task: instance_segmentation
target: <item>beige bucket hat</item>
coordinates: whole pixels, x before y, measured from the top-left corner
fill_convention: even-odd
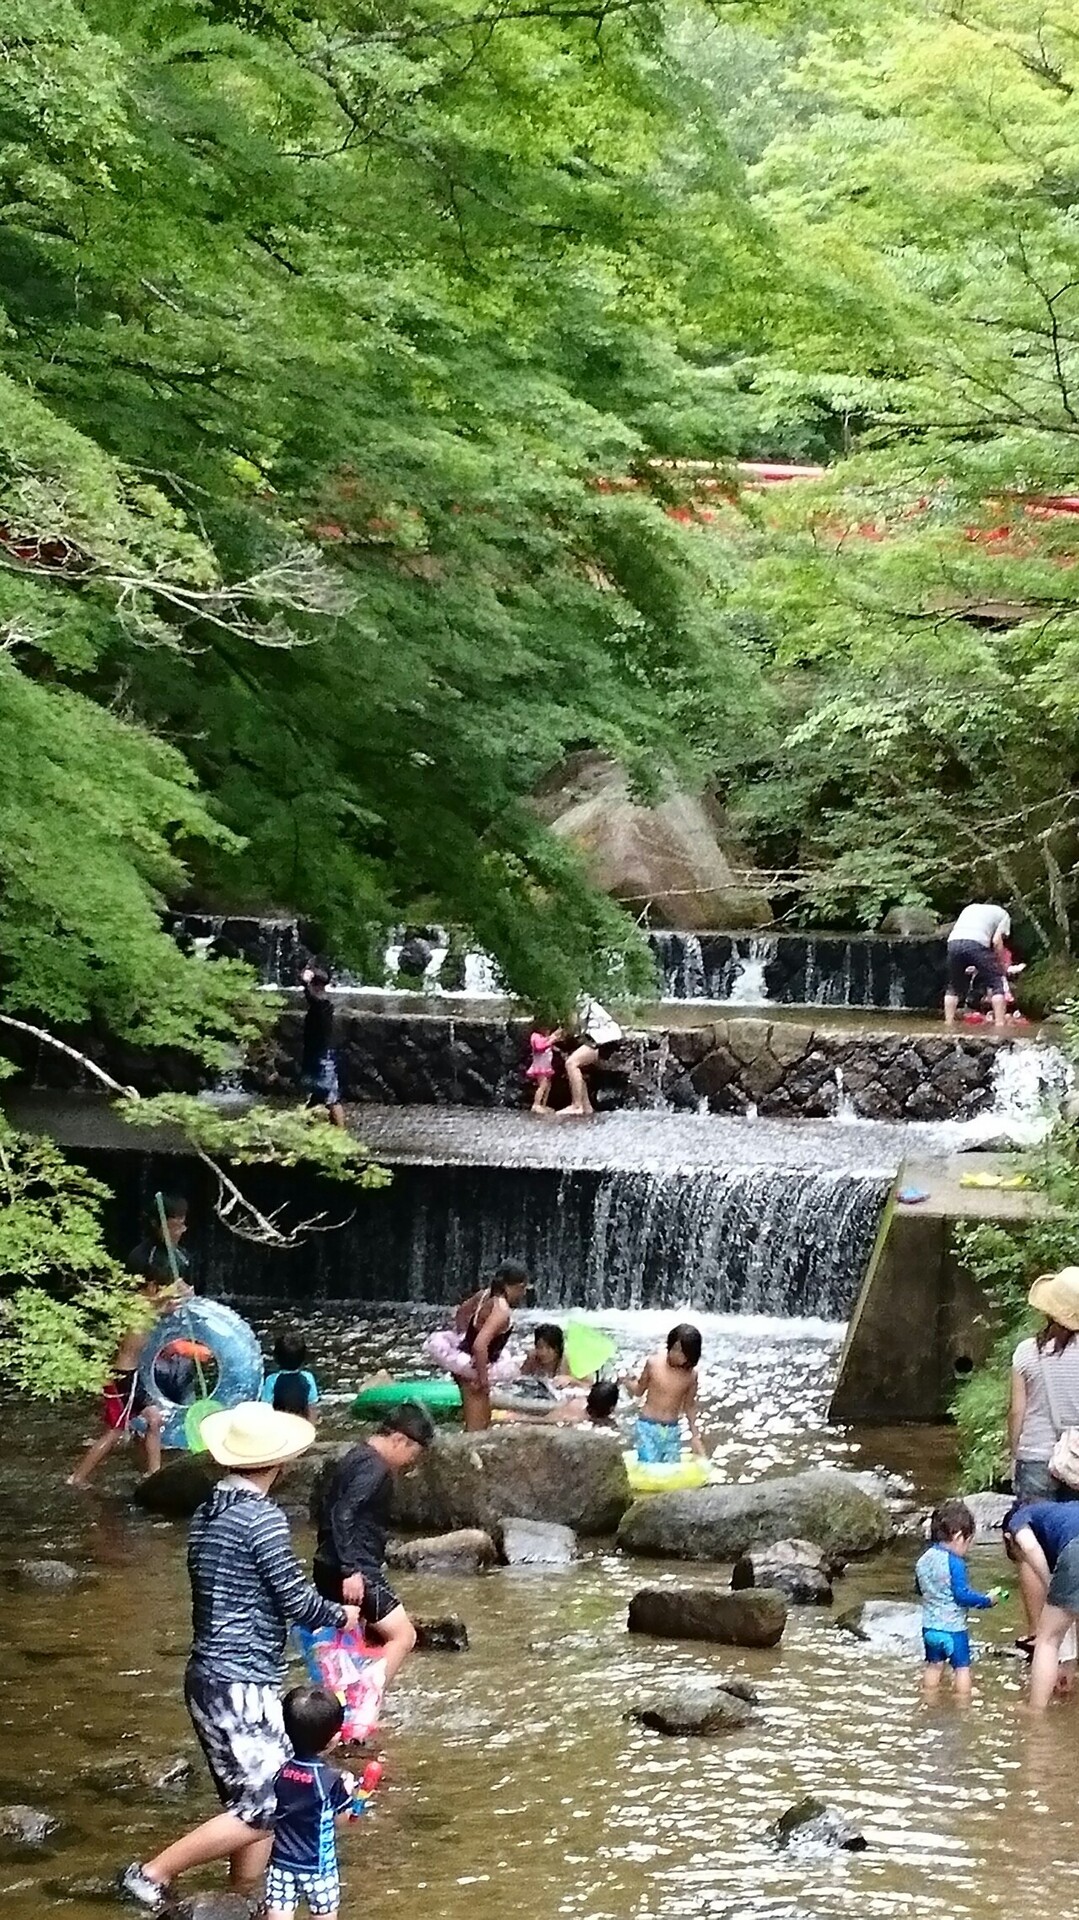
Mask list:
[[[316,1439],[315,1427],[304,1418],[274,1409],[271,1405],[260,1402],[245,1402],[229,1409],[209,1415],[201,1423],[202,1438],[213,1459],[222,1465],[240,1471],[258,1471],[286,1463],[306,1450]]]
[[[1079,1332],[1079,1267],[1069,1266],[1056,1273],[1039,1276],[1031,1287],[1028,1298],[1030,1307],[1069,1330]]]

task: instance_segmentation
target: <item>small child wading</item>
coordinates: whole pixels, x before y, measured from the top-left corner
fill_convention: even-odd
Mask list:
[[[697,1368],[703,1348],[700,1331],[690,1323],[681,1323],[669,1331],[665,1350],[650,1355],[638,1379],[627,1377],[624,1384],[643,1404],[637,1420],[637,1450],[639,1462],[651,1465],[679,1465],[681,1460],[681,1420],[687,1419],[692,1450],[697,1456],[706,1457],[707,1451],[697,1429]]]
[[[294,1756],[282,1766],[275,1779],[276,1808],[273,1844],[266,1879],[266,1920],[292,1920],[302,1899],[310,1914],[322,1920],[337,1920],[341,1891],[336,1842],[336,1822],[350,1817],[351,1795],[346,1779],[320,1757],[337,1742],[344,1719],[344,1705],[335,1695],[318,1686],[302,1686],[287,1692],[282,1703],[284,1728]]]
[[[915,1581],[922,1600],[924,1654],[923,1691],[932,1697],[938,1693],[945,1664],[951,1664],[954,1690],[957,1699],[971,1697],[971,1653],[967,1622],[968,1609],[986,1610],[995,1604],[996,1594],[978,1592],[969,1586],[964,1563],[976,1531],[974,1517],[964,1502],[955,1499],[938,1507],[930,1518],[930,1547],[920,1556],[915,1569]]]

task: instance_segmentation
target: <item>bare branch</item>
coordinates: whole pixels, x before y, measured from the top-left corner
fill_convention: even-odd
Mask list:
[[[277,1224],[282,1208],[268,1216],[241,1190],[216,1160],[195,1143],[190,1143],[197,1157],[213,1174],[217,1183],[216,1216],[234,1235],[250,1242],[280,1250],[296,1248],[310,1233],[331,1231],[347,1224],[355,1216],[351,1212],[345,1219],[329,1221],[324,1213],[310,1217],[287,1229]],[[134,1104],[142,1099],[137,1089],[123,1085],[84,1053],[42,1028],[0,1012],[0,1024],[30,1036],[70,1058],[115,1094]]]

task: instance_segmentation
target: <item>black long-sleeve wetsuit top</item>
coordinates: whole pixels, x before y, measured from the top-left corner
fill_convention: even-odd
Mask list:
[[[368,1582],[375,1582],[383,1572],[387,1539],[391,1521],[392,1473],[377,1451],[363,1442],[350,1449],[322,1484],[315,1516],[318,1538],[314,1564],[316,1583],[323,1592],[339,1590],[341,1580],[358,1571]]]

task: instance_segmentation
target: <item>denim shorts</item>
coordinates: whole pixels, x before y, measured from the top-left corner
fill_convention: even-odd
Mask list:
[[[1050,1473],[1048,1461],[1025,1459],[1016,1459],[1013,1480],[1013,1490],[1017,1501],[1026,1502],[1057,1499],[1059,1484]]]
[[[1047,1603],[1079,1616],[1079,1540],[1072,1540],[1061,1550],[1052,1574],[1047,1596]]]
[[[328,1052],[320,1056],[314,1068],[303,1073],[301,1082],[310,1095],[311,1104],[317,1102],[330,1106],[338,1105],[340,1099],[339,1082],[336,1058],[334,1052]]]

